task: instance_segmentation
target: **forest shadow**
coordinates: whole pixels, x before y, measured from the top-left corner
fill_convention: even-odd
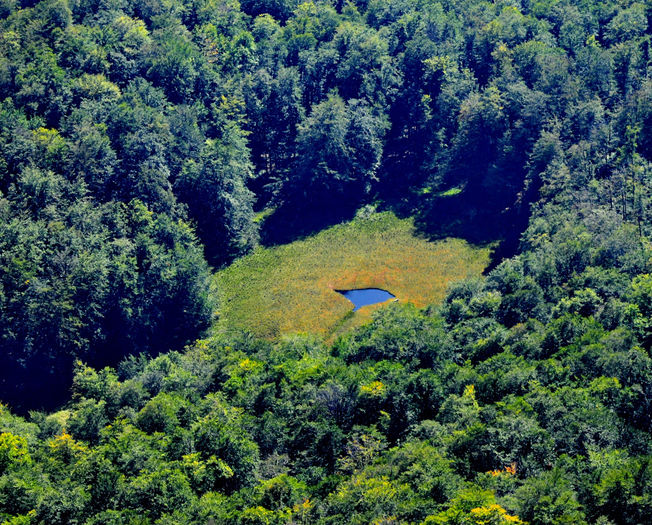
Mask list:
[[[452,196],[438,197],[411,207],[403,203],[391,209],[399,216],[414,215],[416,230],[432,242],[449,237],[461,238],[471,244],[480,246],[495,245],[491,252],[490,262],[484,272],[486,275],[502,262],[518,253],[521,235],[527,226],[528,217],[515,208],[502,211],[489,210],[462,193]]]
[[[464,192],[452,196],[429,198],[418,197],[384,200],[379,209],[391,211],[399,218],[413,217],[418,233],[433,242],[449,237],[461,238],[471,244],[479,246],[495,245],[491,253],[490,262],[484,273],[489,273],[504,260],[514,256],[518,253],[521,235],[527,226],[529,216],[518,207],[500,211],[488,209]],[[277,208],[262,224],[260,235],[260,245],[267,247],[289,243],[313,235],[329,227],[355,218],[356,206],[348,204],[312,208],[284,206]]]
[[[70,398],[73,374],[73,364],[71,359],[51,369],[45,367],[43,360],[36,358],[17,364],[6,359],[0,361],[3,372],[0,382],[0,399],[2,403],[11,406],[12,411],[18,415],[27,416],[29,411],[36,410],[52,411],[64,405]]]
[[[287,244],[315,234],[329,227],[354,218],[356,207],[348,205],[333,205],[326,207],[321,206],[310,209],[303,207],[279,206],[262,224],[260,232],[260,244],[265,247]]]

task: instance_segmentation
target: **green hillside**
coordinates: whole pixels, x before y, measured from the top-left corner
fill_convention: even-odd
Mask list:
[[[652,514],[652,2],[625,0],[0,0],[0,525],[649,525]],[[399,300],[356,310],[335,290],[368,287],[386,289]]]

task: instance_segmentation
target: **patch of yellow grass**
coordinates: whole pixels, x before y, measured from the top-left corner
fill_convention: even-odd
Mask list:
[[[309,238],[273,248],[260,248],[216,274],[214,291],[218,294],[219,316],[217,328],[226,327],[244,328],[262,337],[271,338],[294,332],[310,332],[330,336],[364,322],[378,305],[366,306],[352,314],[352,304],[335,290],[359,288],[382,288],[394,294],[400,302],[410,302],[420,307],[439,302],[444,298],[449,283],[471,276],[479,276],[488,263],[490,248],[473,247],[459,238],[430,242],[417,236],[412,219],[400,219],[386,211],[332,227]]]

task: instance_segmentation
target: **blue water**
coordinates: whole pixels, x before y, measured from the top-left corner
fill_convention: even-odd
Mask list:
[[[374,288],[369,288],[365,289],[343,290],[335,290],[341,294],[354,304],[354,312],[363,306],[384,302],[395,297],[394,295],[385,290]]]

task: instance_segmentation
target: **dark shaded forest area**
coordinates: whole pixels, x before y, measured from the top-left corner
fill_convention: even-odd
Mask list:
[[[0,520],[8,524],[391,524],[645,524],[652,514],[652,203],[652,5],[626,0],[376,0],[299,2],[292,0],[0,0],[0,400],[0,502]],[[246,333],[207,331],[218,308],[210,289],[211,270],[228,264],[257,246],[289,241],[349,218],[364,204],[415,217],[422,232],[432,238],[459,236],[476,243],[503,240],[487,278],[456,283],[443,303],[422,310],[397,304],[377,311],[373,322],[328,344],[307,333],[263,342]]]

